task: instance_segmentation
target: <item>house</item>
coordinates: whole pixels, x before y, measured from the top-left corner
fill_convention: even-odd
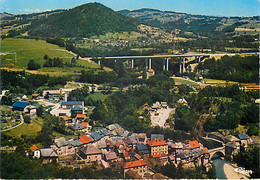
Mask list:
[[[164,135],[162,134],[151,134],[151,140],[155,139],[159,139],[159,138],[164,140]]]
[[[241,146],[242,146],[246,148],[250,145],[248,144],[252,144],[253,141],[252,140],[247,134],[239,134],[238,137],[240,139],[241,143],[240,142]]]
[[[125,178],[128,179],[143,179],[142,176],[139,175],[136,171],[129,169],[130,170],[126,170],[125,174]]]
[[[137,150],[142,153],[145,154],[149,154],[149,151],[146,144],[138,144],[137,146]]]
[[[151,76],[155,75],[155,71],[152,69],[148,69],[147,73],[146,71],[147,78],[148,80]]]
[[[150,152],[153,157],[155,156],[162,155],[168,155],[168,145],[163,139],[157,138],[159,139],[154,139],[147,142],[147,144],[149,148]]]
[[[96,141],[97,141],[103,137],[96,131],[94,132],[93,132],[90,134],[92,138]]]
[[[106,161],[111,161],[109,162],[116,161],[117,160],[117,156],[115,152],[110,152],[106,154],[105,153],[105,157]]]
[[[74,154],[76,153],[76,149],[74,145],[73,147],[70,142],[63,137],[61,137],[59,138],[54,140],[56,147],[53,146],[53,149],[56,150],[58,156],[59,155],[65,155]]]
[[[12,105],[13,109],[13,110],[22,111],[24,111],[25,108],[29,103],[25,101],[17,101]]]
[[[86,117],[86,115],[84,114],[77,114],[76,118],[78,119],[76,120],[83,121],[84,121]]]
[[[71,117],[73,118],[77,116],[79,114],[85,113],[84,112],[84,111],[83,107],[77,106],[73,106],[71,109]]]
[[[108,131],[104,128],[100,129],[99,132],[100,132],[102,136],[108,136]]]
[[[92,145],[87,145],[89,146],[86,146],[80,149],[79,152],[80,156],[85,160],[85,163],[92,162],[97,161],[95,162],[100,162],[102,158],[102,153],[96,146]]]
[[[125,151],[127,152],[123,152],[124,159],[127,161],[128,160],[130,160],[130,156],[129,152]]]
[[[39,148],[34,144],[30,147],[31,152],[32,151],[33,152]]]
[[[85,134],[84,134],[80,136],[79,141],[83,144],[87,144],[93,141],[90,137]]]
[[[82,130],[87,129],[85,127],[80,124],[76,123],[78,124],[75,124],[72,126],[71,127],[72,130]]]
[[[191,148],[192,149],[200,148],[200,145],[198,141],[196,140],[192,141],[191,142],[190,140],[189,145]]]
[[[84,108],[84,101],[61,101],[61,106],[60,107],[64,109],[71,109],[73,107],[78,106]]]
[[[42,158],[40,157],[44,158],[55,159],[57,158],[57,153],[51,148],[46,148],[42,149],[39,149],[34,151],[34,157],[37,158]]]
[[[139,160],[135,161],[127,162],[122,165],[124,173],[124,177],[125,176],[127,171],[130,170],[132,170],[136,172],[141,176],[143,177],[146,172],[147,174],[148,166],[147,168],[147,163],[143,160]]]
[[[231,141],[225,144],[225,155],[230,155],[231,157],[231,158],[235,155],[240,151],[240,143],[233,141]]]

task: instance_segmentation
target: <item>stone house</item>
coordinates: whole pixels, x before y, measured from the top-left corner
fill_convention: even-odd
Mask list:
[[[150,151],[150,153],[152,156],[157,155],[168,155],[168,144],[163,140],[159,138],[158,139],[154,139],[147,142],[148,147]]]
[[[135,161],[127,162],[122,165],[124,173],[124,177],[125,176],[127,171],[132,170],[136,172],[141,176],[143,177],[145,174],[146,172],[147,174],[148,168],[147,163],[143,160],[139,160]]]
[[[89,145],[84,147],[80,149],[79,150],[79,154],[85,161],[85,163],[94,162],[100,162],[102,158],[102,153],[98,148],[93,145]]]

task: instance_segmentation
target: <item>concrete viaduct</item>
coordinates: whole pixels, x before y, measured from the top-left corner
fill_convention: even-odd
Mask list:
[[[251,53],[220,53],[216,54],[208,53],[209,54],[204,53],[186,54],[180,54],[160,55],[151,55],[131,56],[122,56],[106,57],[86,58],[82,58],[85,59],[98,60],[98,62],[99,66],[101,61],[102,61],[111,59],[116,61],[117,60],[128,60],[128,65],[130,68],[134,68],[134,59],[145,59],[146,61],[146,69],[152,69],[152,59],[157,58],[163,58],[163,62],[162,69],[168,71],[169,69],[169,60],[172,58],[178,58],[179,60],[179,71],[180,73],[185,72],[185,65],[187,62],[191,62],[186,58],[194,57],[196,63],[200,63],[202,59],[212,57],[219,57],[227,55],[231,56],[238,55],[248,55],[259,54],[259,52],[253,52]]]

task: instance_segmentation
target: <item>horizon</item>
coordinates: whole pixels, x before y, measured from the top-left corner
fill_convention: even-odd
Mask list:
[[[181,13],[185,13],[195,15],[217,16],[222,17],[235,17],[233,16],[246,17],[259,16],[260,4],[260,0],[228,0],[230,1],[222,0],[215,1],[199,0],[185,0],[186,3],[180,0],[164,0],[160,2],[156,0],[150,0],[148,5],[147,0],[112,0],[100,0],[95,2],[97,2],[102,4],[116,11],[125,10],[129,10],[131,11],[145,8],[146,9],[154,9],[162,11],[171,11]],[[94,1],[74,0],[75,1],[69,0],[45,0],[44,2],[40,2],[35,0],[27,0],[28,3],[24,3],[24,1],[18,0],[0,0],[1,6],[0,12],[3,13],[4,12],[14,14],[16,15],[21,14],[25,14],[38,13],[42,12],[55,10],[60,9],[69,9],[85,4],[93,2]]]

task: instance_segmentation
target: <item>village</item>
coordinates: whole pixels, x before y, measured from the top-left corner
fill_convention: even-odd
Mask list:
[[[231,135],[223,136],[209,134],[206,138],[219,142],[221,145],[215,149],[209,149],[201,143],[199,139],[194,139],[193,141],[177,142],[170,139],[165,139],[163,134],[152,134],[148,138],[146,133],[139,133],[131,132],[117,124],[111,124],[103,128],[93,128],[89,123],[87,116],[88,107],[85,107],[83,101],[68,101],[66,93],[61,93],[61,91],[48,91],[49,95],[53,95],[53,100],[55,100],[55,94],[58,98],[61,94],[65,98],[58,103],[53,103],[49,113],[59,117],[65,121],[65,125],[78,134],[78,138],[70,139],[63,137],[58,137],[52,140],[52,145],[46,148],[39,148],[34,144],[26,154],[30,157],[37,159],[42,159],[43,163],[55,161],[65,167],[82,168],[89,165],[101,168],[115,167],[121,169],[124,177],[143,178],[156,179],[163,178],[168,178],[161,173],[157,173],[154,169],[156,164],[165,165],[169,163],[173,166],[177,167],[181,164],[185,168],[194,168],[200,166],[204,166],[207,172],[212,166],[212,159],[214,154],[219,154],[222,158],[228,155],[232,157],[239,152],[241,147],[246,148],[254,142],[247,134],[241,134],[236,137]],[[159,126],[163,127],[170,113],[173,109],[168,107],[167,102],[156,102],[151,107],[147,107],[151,120],[152,126]],[[14,112],[23,112],[30,115],[32,118],[36,116],[34,107],[29,102],[17,100],[13,105]],[[14,147],[1,147],[1,151],[15,151]],[[180,99],[177,103],[187,104],[186,99]]]

